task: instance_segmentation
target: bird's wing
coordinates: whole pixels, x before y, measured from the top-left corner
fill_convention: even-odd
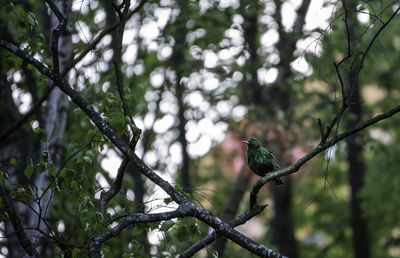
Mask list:
[[[260,162],[266,163],[265,164],[265,165],[269,166],[271,161],[275,169],[279,169],[280,168],[273,154],[267,149],[262,147],[262,148],[259,149],[259,154],[260,152],[259,158],[260,156]]]
[[[272,152],[267,150],[268,154],[266,155],[268,155],[268,159],[271,160],[271,161],[276,169],[280,169],[280,167],[273,153]]]

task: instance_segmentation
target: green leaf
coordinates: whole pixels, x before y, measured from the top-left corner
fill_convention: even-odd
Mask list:
[[[53,176],[55,176],[57,173],[57,171],[54,165],[55,164],[51,164],[49,171],[49,174]]]
[[[161,231],[167,232],[171,227],[175,225],[175,222],[172,220],[166,220],[168,221],[164,221],[160,228]]]
[[[38,134],[40,134],[44,132],[44,130],[39,127],[37,127],[33,129],[34,132]]]
[[[27,16],[26,14],[27,19],[30,24],[30,25],[35,26],[37,25],[37,20],[35,14],[34,14],[31,12],[27,12]]]
[[[80,254],[80,249],[76,248],[75,247],[72,251],[72,257],[74,258],[82,256]]]
[[[30,185],[27,185],[26,187],[26,191],[27,195],[28,195],[33,198],[34,196],[32,189]]]
[[[148,227],[152,230],[160,228],[159,227],[159,222],[149,222],[151,223],[147,223]]]
[[[35,67],[33,65],[29,64],[27,66],[28,71],[29,70],[35,70]],[[35,127],[34,131],[36,129]]]
[[[4,185],[7,190],[12,191],[13,191],[13,189],[9,182],[7,181],[9,180],[4,180]]]
[[[183,194],[186,199],[190,200],[191,198],[191,197],[190,193],[188,193],[184,192]]]
[[[72,180],[71,183],[71,188],[74,189],[78,186],[78,182],[74,180]]]
[[[47,151],[43,152],[43,154],[41,155],[41,159],[43,163],[48,163],[49,157],[49,155]]]
[[[170,198],[165,198],[164,201],[165,204],[167,205],[171,203],[172,202],[174,201]]]
[[[184,191],[183,190],[182,187],[178,184],[176,184],[174,188],[176,188],[174,189],[180,192]]]
[[[139,234],[143,232],[145,229],[146,231],[145,224],[143,223],[137,223],[134,228],[134,234]]]
[[[30,179],[34,171],[34,168],[33,163],[31,158],[30,157],[27,161],[27,165],[25,169],[24,174],[27,178],[28,179]]]
[[[217,258],[218,258],[218,252],[215,250],[207,249],[208,257]]]
[[[25,193],[25,189],[23,188],[18,188],[17,191],[17,193]]]
[[[107,245],[103,245],[102,250],[103,252],[108,253],[110,251],[110,247]]]
[[[41,191],[44,192],[45,192],[46,188],[47,190],[47,185],[44,185],[40,187]]]
[[[38,171],[40,172],[38,173],[42,173],[46,171],[46,166],[45,165],[41,163],[42,164],[39,164],[36,166]]]
[[[9,162],[10,162],[13,167],[14,165],[14,167],[18,165],[18,162],[15,158],[11,158]]]
[[[83,156],[83,160],[87,163],[91,164],[92,162],[92,158],[87,156]]]
[[[96,155],[95,154],[92,150],[88,150],[85,152],[86,156],[87,156],[91,158],[92,158]]]

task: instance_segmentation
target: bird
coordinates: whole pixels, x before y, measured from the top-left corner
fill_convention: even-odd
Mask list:
[[[264,176],[269,173],[273,172],[280,169],[280,167],[273,153],[266,148],[262,147],[260,142],[256,138],[252,138],[247,141],[242,141],[247,144],[248,148],[247,153],[248,165],[251,171],[260,176]],[[283,185],[282,179],[278,178],[274,178],[275,185]]]

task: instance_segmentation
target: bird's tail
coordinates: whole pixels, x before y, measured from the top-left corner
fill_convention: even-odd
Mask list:
[[[275,185],[284,185],[284,184],[280,178],[276,178],[275,180],[274,178]]]

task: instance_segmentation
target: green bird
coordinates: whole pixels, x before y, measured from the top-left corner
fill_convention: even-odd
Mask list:
[[[265,148],[261,146],[261,144],[256,138],[252,138],[248,141],[242,141],[248,145],[247,155],[248,163],[249,168],[256,174],[260,176],[264,176],[269,173],[281,169],[277,162],[272,152]],[[275,185],[284,185],[280,178],[274,179]]]

